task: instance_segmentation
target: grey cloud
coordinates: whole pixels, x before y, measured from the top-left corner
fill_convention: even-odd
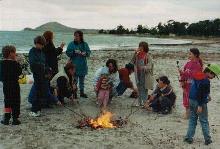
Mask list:
[[[0,29],[21,29],[26,26],[35,27],[43,23],[50,21],[57,21],[69,26],[83,28],[114,28],[117,24],[122,24],[130,28],[134,27],[138,24],[146,24],[150,26],[154,26],[160,21],[164,22],[170,19],[174,19],[178,21],[185,21],[192,22],[197,21],[203,19],[207,19],[220,17],[220,1],[218,0],[156,0],[109,0],[15,0],[4,0],[0,2],[0,12],[1,10],[0,18],[1,20],[0,25]]]

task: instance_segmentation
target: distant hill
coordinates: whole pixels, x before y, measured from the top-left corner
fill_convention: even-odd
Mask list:
[[[81,30],[85,33],[98,33],[98,30],[92,29],[79,29],[66,26],[57,22],[48,22],[48,23],[41,25],[38,27],[37,27],[34,29],[28,27],[23,29],[25,30],[23,31],[45,31],[50,30],[54,32],[73,32],[77,30]]]

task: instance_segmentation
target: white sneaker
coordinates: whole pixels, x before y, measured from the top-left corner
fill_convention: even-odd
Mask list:
[[[31,112],[30,111],[29,116],[35,117],[39,117],[41,115],[40,111],[36,112]]]
[[[100,102],[96,101],[96,105],[99,105],[99,103]]]

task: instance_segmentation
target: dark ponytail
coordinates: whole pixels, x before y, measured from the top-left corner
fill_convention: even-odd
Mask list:
[[[200,57],[200,52],[198,48],[192,48],[191,47],[190,52],[194,54],[193,55],[197,58],[198,58],[199,62],[202,68],[203,66],[203,62],[201,58]]]

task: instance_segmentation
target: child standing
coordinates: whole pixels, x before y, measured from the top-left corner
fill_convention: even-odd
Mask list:
[[[96,88],[98,95],[98,102],[100,106],[104,111],[107,108],[108,100],[109,102],[110,88],[108,74],[102,74],[97,84]]]
[[[11,46],[9,45],[2,48],[3,60],[1,64],[2,74],[3,89],[4,97],[4,117],[1,123],[5,125],[9,125],[9,122],[12,114],[13,122],[12,120],[12,125],[18,125],[21,123],[18,119],[20,114],[20,87],[18,82],[19,78],[20,74],[21,76],[22,70],[20,65],[16,60],[16,48],[13,46]]]
[[[202,72],[203,68],[203,64],[201,59],[200,56],[200,51],[196,48],[191,48],[189,52],[189,60],[184,66],[182,70],[180,68],[179,71],[180,75],[181,79],[180,78],[181,85],[183,89],[183,106],[185,107],[185,111],[184,118],[187,119],[188,119],[189,113],[189,92],[192,80],[192,76],[197,72]]]
[[[139,48],[136,51],[134,56],[132,60],[132,62],[135,66],[135,76],[138,90],[139,100],[139,105],[137,106],[143,106],[146,99],[147,99],[148,95],[148,89],[153,89],[153,61],[151,57],[148,52],[149,52],[148,43],[144,42],[140,42],[139,44]]]
[[[29,115],[35,117],[36,117],[40,116],[41,106],[43,100],[45,100],[47,87],[45,73],[46,68],[45,63],[45,55],[43,51],[42,50],[46,42],[44,37],[42,36],[37,36],[34,40],[35,47],[31,48],[29,54],[29,61],[31,70],[33,74],[34,81],[34,85],[36,89],[36,97],[32,102],[32,106],[31,111]]]
[[[207,104],[210,98],[209,96],[210,92],[210,79],[212,79],[216,76],[220,74],[220,66],[219,66],[215,64],[211,64],[206,67],[203,73],[201,72],[195,73],[194,76],[191,86],[189,97],[190,99],[190,107],[189,105],[190,110],[189,121],[187,134],[186,135],[184,141],[190,144],[193,142],[193,138],[194,136],[198,118],[201,124],[202,129],[204,138],[205,140],[205,145],[212,143],[212,142],[209,130],[208,113]]]

